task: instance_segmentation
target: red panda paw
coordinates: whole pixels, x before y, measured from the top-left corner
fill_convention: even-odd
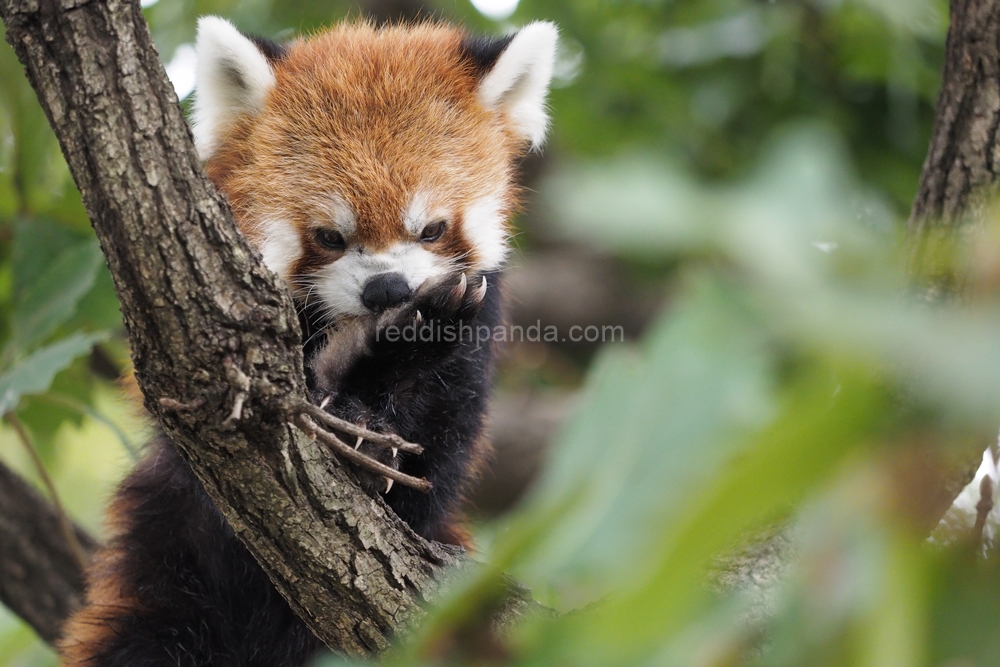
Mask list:
[[[400,470],[400,461],[398,451],[372,444],[359,438],[353,443],[354,448],[371,460],[376,461],[394,470]],[[395,481],[363,465],[358,467],[362,472],[358,477],[358,481],[369,495],[388,494],[391,490]]]
[[[320,391],[313,391],[312,397],[316,405],[339,421],[354,424],[358,429],[339,429],[333,424],[332,429],[343,446],[351,446],[360,456],[347,457],[361,472],[358,477],[359,484],[371,495],[389,493],[395,482],[385,474],[392,474],[383,467],[396,471],[400,470],[400,449],[385,441],[375,442],[366,431],[372,431],[383,436],[392,433],[392,429],[380,420],[374,418],[370,411],[355,399],[351,399]],[[331,424],[323,424],[321,419],[321,425],[330,428]],[[403,453],[410,451],[403,447]]]
[[[472,276],[462,273],[449,275],[426,283],[418,289],[410,301],[386,312],[380,317],[377,326],[378,330],[383,331],[393,327],[398,329],[411,328],[421,331],[446,325],[459,326],[466,325],[471,326],[483,303],[490,286],[486,276]]]
[[[352,461],[359,472],[356,480],[369,495],[387,494],[392,489],[394,481],[382,473],[377,466],[372,466],[369,462],[375,462],[396,471],[400,469],[400,452],[394,448],[372,442],[361,436],[349,436],[343,433],[344,441],[365,458],[365,460]],[[324,408],[339,417],[364,428],[383,434],[390,434],[393,430],[380,420],[374,418],[367,409],[355,400],[339,401],[335,400],[328,403]]]

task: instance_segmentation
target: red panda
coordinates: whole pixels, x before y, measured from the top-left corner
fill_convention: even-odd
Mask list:
[[[548,123],[545,101],[553,69],[557,36],[554,25],[538,21],[503,39],[475,38],[456,27],[440,23],[376,28],[361,21],[283,45],[243,35],[223,19],[208,17],[199,21],[197,82],[192,134],[208,175],[229,202],[239,228],[259,250],[267,266],[291,285],[306,337],[307,379],[317,401],[335,415],[424,445],[422,456],[370,451],[389,464],[434,484],[428,495],[363,474],[363,482],[424,538],[463,543],[454,512],[481,456],[493,353],[488,341],[474,340],[471,332],[501,324],[501,271],[507,251],[508,220],[518,203],[516,160],[544,140]],[[59,653],[68,667],[237,667],[302,666],[322,645],[293,613],[220,515],[168,438],[156,437],[136,470],[122,483],[109,511],[110,539],[90,570],[85,605],[66,625]],[[432,335],[401,338],[387,335],[392,327],[414,326]]]

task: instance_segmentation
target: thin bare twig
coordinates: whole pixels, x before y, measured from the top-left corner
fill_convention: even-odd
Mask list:
[[[293,401],[290,405],[288,411],[294,420],[296,414],[307,415],[332,430],[344,433],[382,447],[394,449],[407,453],[418,454],[423,453],[423,447],[407,441],[395,434],[386,434],[378,433],[339,418],[327,412],[318,406],[304,401]]]
[[[292,422],[305,433],[312,438],[317,439],[329,446],[339,455],[360,466],[394,481],[425,493],[431,490],[432,484],[425,479],[413,477],[379,462],[360,452],[341,440],[337,436],[322,429],[306,414],[299,413],[292,418]]]
[[[248,376],[230,360],[228,358],[225,363],[229,380],[238,390],[234,399],[232,411],[222,425],[224,428],[229,428],[242,418],[243,407],[246,400],[249,396],[250,386],[250,380]]]
[[[33,440],[21,421],[13,412],[7,412],[5,417],[16,433],[20,441],[27,452],[52,502],[57,514],[63,536],[69,548],[83,572],[89,567],[90,561],[76,534],[73,523],[68,517],[55,486],[38,454]]]
[[[190,402],[185,403],[169,397],[163,397],[159,399],[160,406],[164,409],[171,412],[178,413],[189,412],[200,408],[204,406],[205,400],[200,397]]]

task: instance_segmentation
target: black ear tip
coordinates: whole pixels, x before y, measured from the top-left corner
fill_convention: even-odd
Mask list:
[[[484,36],[475,36],[469,35],[463,38],[461,45],[461,57],[472,65],[476,75],[481,77],[488,73],[515,36],[511,34],[502,37]]]
[[[287,53],[287,49],[282,45],[270,39],[260,36],[243,33],[245,37],[254,43],[254,44],[272,66],[276,63],[284,59]]]

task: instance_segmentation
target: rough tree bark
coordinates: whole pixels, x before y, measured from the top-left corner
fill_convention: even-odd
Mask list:
[[[434,597],[445,568],[464,562],[460,553],[419,538],[378,499],[367,497],[354,482],[353,474],[319,444],[289,426],[305,395],[297,318],[290,297],[235,228],[226,205],[202,173],[189,132],[136,0],[0,0],[0,17],[62,147],[114,277],[140,386],[147,406],[190,463],[212,499],[300,617],[336,652],[362,656],[386,647],[394,633],[421,616],[421,604]]]
[[[947,37],[944,70],[933,130],[909,224],[911,234],[927,228],[952,224],[959,220],[971,202],[970,198],[977,192],[996,183],[1000,170],[1000,144],[997,139],[1000,126],[1000,0],[952,0],[950,4],[950,25]]]
[[[66,540],[59,516],[53,507],[13,471],[0,464],[0,601],[34,628],[38,635],[50,643],[57,638],[62,623],[79,602],[82,594],[83,578],[80,562]],[[81,529],[75,527],[78,544],[89,554],[97,548],[96,542]]]

